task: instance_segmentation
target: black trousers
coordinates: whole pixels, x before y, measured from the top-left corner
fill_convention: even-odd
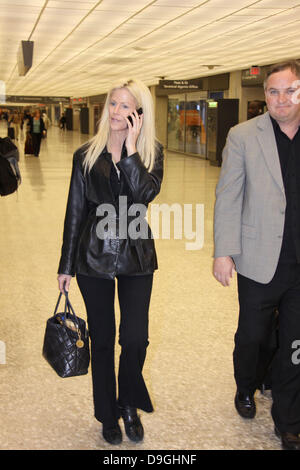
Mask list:
[[[107,427],[113,427],[116,423],[120,416],[118,404],[122,406],[127,405],[149,412],[154,411],[142,374],[148,343],[148,313],[153,281],[153,275],[135,276],[119,276],[117,280],[118,295],[120,307],[119,343],[121,347],[121,353],[119,362],[118,383],[118,400],[116,390],[115,357],[115,339],[116,331],[114,306],[115,290],[115,281],[77,274],[77,281],[86,306],[88,324],[91,341],[91,360],[95,417]]]
[[[33,152],[35,156],[38,156],[40,152],[40,148],[41,144],[42,134],[40,133],[32,133],[32,138]]]
[[[235,339],[235,347],[233,355],[235,379],[239,390],[246,392],[254,392],[261,382],[261,375],[267,367],[274,352],[269,344],[270,332],[274,324],[274,310],[278,310],[278,346],[272,366],[272,395],[273,401],[272,416],[276,426],[281,432],[300,433],[300,365],[294,360],[295,354],[295,346],[300,339],[300,266],[296,264],[288,264],[280,263],[271,282],[267,284],[261,284],[238,274],[238,287],[240,310],[239,321]]]

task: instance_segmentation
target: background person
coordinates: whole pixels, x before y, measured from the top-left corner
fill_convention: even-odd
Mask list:
[[[256,100],[249,102],[247,114],[247,119],[251,119],[258,116],[263,114],[264,113],[264,109],[265,103],[261,101],[257,100]]]
[[[42,120],[41,114],[39,110],[35,110],[33,116],[30,121],[30,133],[32,137],[32,140],[33,152],[36,157],[38,157],[40,152],[41,140],[45,132],[45,128],[43,118]]]
[[[14,112],[10,119],[9,123],[14,130],[14,137],[17,141],[19,139],[20,131],[21,118],[19,113],[18,112]]]
[[[65,130],[66,128],[66,118],[64,113],[63,113],[59,121],[60,125],[60,129]]]
[[[127,210],[135,203],[147,205],[159,194],[163,173],[163,148],[155,139],[155,127],[152,97],[148,88],[141,81],[129,80],[112,88],[108,94],[96,136],[75,152],[64,229],[62,252],[58,273],[59,288],[68,290],[72,275],[76,274],[78,284],[85,302],[91,341],[91,357],[95,418],[103,424],[102,433],[106,441],[112,444],[119,444],[123,438],[118,422],[121,414],[124,421],[127,437],[136,442],[142,441],[144,433],[143,427],[137,413],[137,408],[150,412],[154,410],[142,373],[148,342],[148,312],[152,288],[153,272],[158,269],[154,241],[150,233],[147,239],[133,239],[128,232],[126,238],[118,238],[119,228],[119,197],[127,196]],[[96,216],[97,206],[107,203],[116,209],[117,213],[113,221],[116,225],[116,232],[102,239],[97,236],[97,225],[101,218]],[[117,399],[114,357],[115,337],[115,315],[114,311],[115,277],[118,281],[117,285],[121,316],[119,331],[119,340],[121,351],[118,375],[118,395]],[[136,110],[143,107],[143,113],[140,117]],[[132,125],[128,118],[129,114],[132,119]]]
[[[31,118],[32,118],[29,110],[25,109],[24,112],[22,119],[22,127],[24,140],[26,141],[27,134],[30,132],[30,126]]]
[[[43,122],[44,120],[44,125],[45,129],[44,136],[45,137],[47,136],[47,132],[51,125],[51,121],[47,114],[45,113],[47,112],[43,112],[42,116]]]

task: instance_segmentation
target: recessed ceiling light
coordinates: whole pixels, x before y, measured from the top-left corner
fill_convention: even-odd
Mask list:
[[[143,52],[148,50],[148,48],[144,47],[136,46],[135,45],[132,49],[136,51]]]
[[[223,65],[215,64],[201,64],[202,67],[206,67],[210,70],[214,69],[216,67],[220,67]]]

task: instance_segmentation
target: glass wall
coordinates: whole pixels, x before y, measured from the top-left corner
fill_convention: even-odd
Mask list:
[[[193,93],[176,95],[170,95],[168,99],[168,149],[190,153],[204,157],[206,156],[206,104],[207,92],[197,92]]]
[[[184,143],[185,141],[185,95],[183,94],[181,95],[175,95],[169,96],[168,101],[168,148],[174,150],[181,151],[185,151]]]

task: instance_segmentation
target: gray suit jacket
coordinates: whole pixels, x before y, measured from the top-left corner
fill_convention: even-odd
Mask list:
[[[231,256],[234,260],[237,272],[260,283],[267,283],[271,281],[277,266],[282,243],[285,217],[286,199],[275,135],[269,113],[263,115],[240,124],[232,128],[229,132],[223,154],[223,162],[219,180],[216,191],[216,197],[214,223],[214,234],[215,248],[214,257]]]

